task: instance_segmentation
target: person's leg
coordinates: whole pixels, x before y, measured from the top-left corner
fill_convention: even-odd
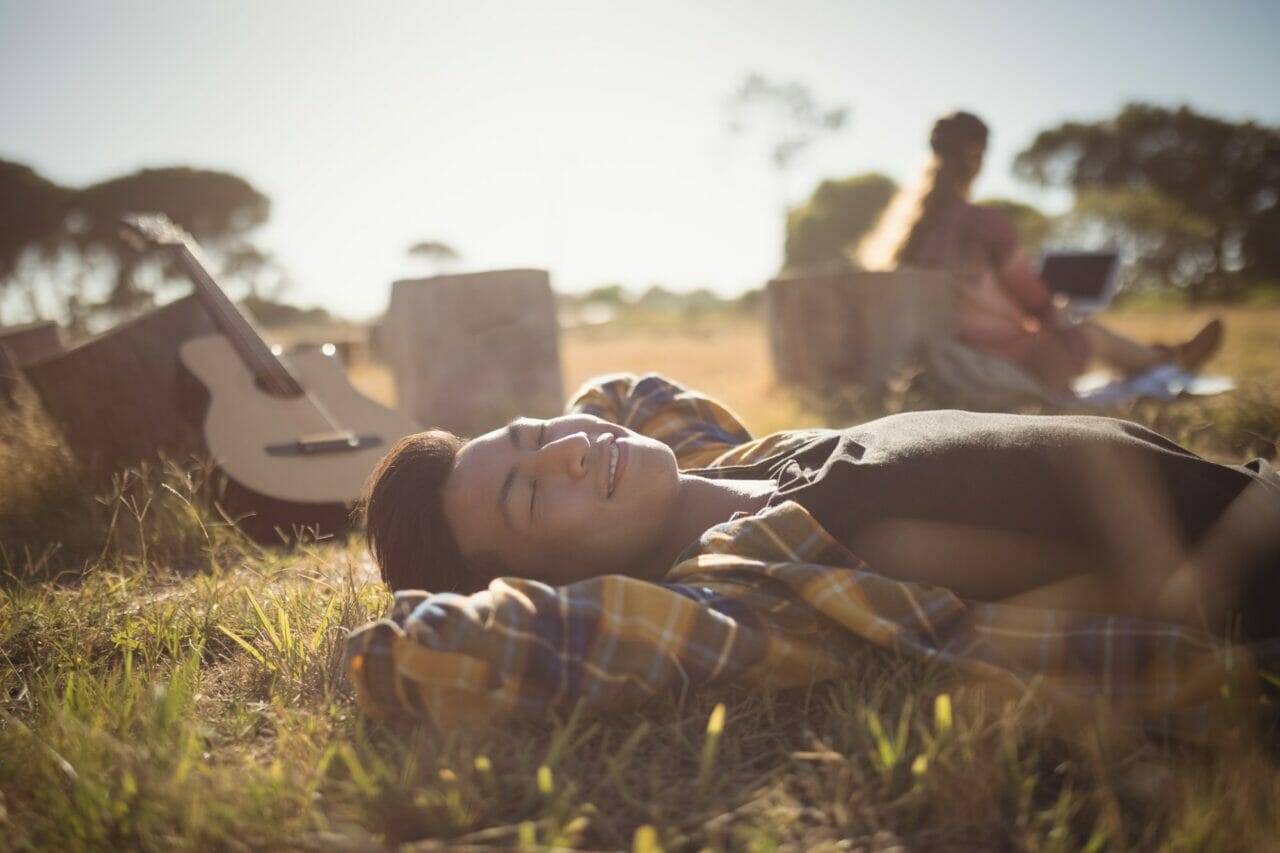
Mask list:
[[[1064,328],[1046,328],[1034,336],[1027,347],[1015,360],[1018,364],[1046,387],[1055,391],[1070,393],[1071,381],[1084,372],[1092,352],[1088,337],[1081,328],[1073,326]]]
[[[1087,339],[1092,355],[1111,367],[1128,374],[1142,373],[1164,363],[1175,363],[1184,370],[1195,371],[1211,358],[1220,346],[1223,334],[1222,322],[1214,318],[1189,339],[1173,346],[1144,344],[1092,321],[1081,322],[1077,327]]]
[[[1078,327],[1088,340],[1091,353],[1108,366],[1129,374],[1144,372],[1171,360],[1172,354],[1170,348],[1162,348],[1145,344],[1123,335],[1092,321],[1084,321]]]
[[[1218,633],[1234,635],[1238,631],[1242,639],[1255,641],[1280,636],[1280,504],[1255,483],[1233,505],[1188,558],[1161,583],[1152,587],[1145,616],[1159,620],[1203,625]]]

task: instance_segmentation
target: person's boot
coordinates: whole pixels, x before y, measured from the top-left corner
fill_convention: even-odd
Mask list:
[[[1167,361],[1188,372],[1196,372],[1216,354],[1221,346],[1224,335],[1224,327],[1220,318],[1213,318],[1190,338],[1183,342],[1172,346],[1166,345],[1156,345],[1156,349],[1167,355]]]

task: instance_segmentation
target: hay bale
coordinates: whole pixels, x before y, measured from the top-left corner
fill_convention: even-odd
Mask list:
[[[884,382],[905,365],[921,359],[927,343],[952,337],[951,277],[947,272],[928,270],[901,270],[892,272],[857,271],[776,279],[768,283],[765,295],[769,339],[776,373],[779,380],[811,386],[835,383],[868,383]]]
[[[519,415],[548,418],[561,412],[564,400],[558,345],[558,326],[548,274],[542,270],[516,269],[398,281],[393,284],[390,305],[377,335],[378,349],[394,371],[398,407],[423,425],[443,427],[463,436],[473,436],[497,427]]]

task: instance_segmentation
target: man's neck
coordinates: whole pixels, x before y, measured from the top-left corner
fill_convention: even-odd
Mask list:
[[[660,580],[668,571],[681,551],[714,525],[727,521],[737,512],[755,512],[763,507],[777,485],[773,480],[755,480],[709,479],[695,475],[681,474],[679,490],[661,542],[644,565],[632,572],[635,576],[650,580]]]

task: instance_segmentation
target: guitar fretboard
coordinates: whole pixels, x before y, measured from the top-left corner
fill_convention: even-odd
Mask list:
[[[249,318],[234,305],[208,270],[198,246],[190,235],[162,214],[128,215],[122,219],[124,236],[132,241],[140,241],[166,249],[173,254],[194,286],[198,297],[263,391],[278,397],[295,397],[304,395],[305,391],[267,344]]]

